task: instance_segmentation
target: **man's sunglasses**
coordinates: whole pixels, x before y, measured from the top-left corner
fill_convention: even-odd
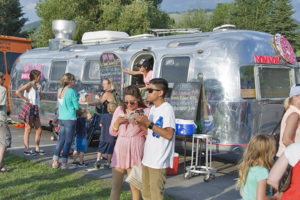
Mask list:
[[[131,104],[129,105],[134,105],[138,102],[134,101],[129,101],[131,102],[124,102],[125,105]]]
[[[154,91],[162,91],[159,89],[147,88],[146,91],[150,93],[152,93]]]

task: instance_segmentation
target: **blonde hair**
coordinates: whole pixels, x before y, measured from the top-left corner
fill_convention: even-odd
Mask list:
[[[79,117],[84,117],[85,116],[87,112],[86,109],[85,109],[82,107],[81,107],[77,110],[76,111],[76,116]]]
[[[106,80],[108,83],[108,85],[109,83],[111,87],[109,88],[112,90],[116,89],[115,88],[113,82],[111,78],[104,78],[103,81]]]
[[[241,187],[245,185],[248,172],[250,168],[251,167],[260,166],[270,170],[273,165],[274,155],[275,157],[276,151],[276,147],[274,138],[272,136],[264,134],[258,134],[251,138],[251,139],[243,155],[242,161],[241,162],[239,166],[239,179],[237,183],[238,186]]]
[[[75,80],[75,76],[73,74],[69,73],[65,73],[62,77],[60,81],[60,83],[63,88],[70,84],[71,81],[74,80]]]
[[[292,103],[292,98],[289,98],[289,97],[285,99],[284,102],[284,109],[287,110],[289,109],[289,107]]]
[[[115,103],[109,103],[107,106],[107,110],[109,114],[113,114],[115,111],[117,107],[117,104]]]

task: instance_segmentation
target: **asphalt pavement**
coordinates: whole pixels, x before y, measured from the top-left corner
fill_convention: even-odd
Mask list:
[[[165,187],[165,194],[176,200],[231,200],[240,199],[239,193],[235,186],[238,175],[236,163],[229,160],[223,159],[218,156],[213,156],[212,168],[213,167],[217,169],[215,177],[207,182],[204,181],[205,176],[203,175],[192,174],[190,178],[185,178],[184,167],[184,157],[180,155],[179,160],[178,175],[167,176],[167,181]],[[40,147],[47,153],[44,155],[26,156],[22,153],[24,152],[23,137],[24,129],[18,129],[10,126],[12,134],[12,146],[9,150],[10,153],[15,154],[37,163],[44,163],[51,166],[53,153],[57,141],[52,141],[51,138],[52,135],[50,131],[43,130],[40,145]],[[85,156],[85,161],[89,166],[85,168],[77,168],[71,171],[73,172],[95,177],[111,182],[112,178],[111,169],[107,169],[105,168],[97,170],[93,168],[97,153],[97,146],[89,147]],[[35,133],[33,129],[30,136],[30,147],[34,149],[34,139]],[[123,189],[129,190],[129,185],[124,181]],[[186,165],[190,165],[189,159],[189,155],[186,159],[187,160]],[[72,157],[70,157],[68,162],[72,162]]]

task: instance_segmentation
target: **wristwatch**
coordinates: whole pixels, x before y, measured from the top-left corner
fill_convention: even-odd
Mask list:
[[[152,121],[148,127],[150,129],[152,129],[154,125],[154,123]]]

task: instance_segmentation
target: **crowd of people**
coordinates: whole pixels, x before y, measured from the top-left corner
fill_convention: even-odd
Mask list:
[[[147,81],[150,68],[146,67],[150,64],[145,61],[140,66],[141,70],[147,83],[145,88],[147,105],[144,101],[139,88],[134,85],[124,88],[122,105],[118,105],[114,94],[114,85],[110,79],[104,79],[102,85],[104,92],[99,99],[93,102],[79,101],[77,95],[73,88],[76,82],[75,76],[70,73],[64,74],[60,81],[61,88],[57,92],[59,131],[59,138],[53,154],[52,168],[71,169],[76,166],[85,167],[84,156],[87,146],[87,124],[92,118],[91,114],[87,111],[86,106],[96,106],[101,105],[100,109],[101,115],[99,124],[101,131],[95,168],[99,169],[101,165],[112,169],[112,186],[110,200],[120,199],[120,194],[125,174],[130,175],[134,167],[139,167],[142,172],[142,190],[134,184],[130,184],[132,199],[139,200],[142,193],[143,199],[163,199],[164,186],[166,181],[166,168],[172,167],[175,141],[175,116],[172,106],[164,100],[168,89],[168,82],[161,78],[154,78]],[[239,177],[238,184],[242,198],[246,200],[263,199],[300,199],[299,180],[300,168],[300,125],[299,121],[300,111],[300,85],[296,85],[291,88],[289,97],[285,102],[285,113],[282,119],[279,140],[279,145],[278,149],[273,135],[263,134],[257,134],[252,137],[245,151],[239,167]],[[41,96],[41,88],[39,84],[41,73],[37,70],[31,70],[29,82],[17,90],[16,94],[25,102],[18,117],[25,122],[24,144],[25,148],[24,155],[45,154],[43,150],[39,148],[39,144],[42,130],[39,115],[39,108]],[[6,107],[7,103],[7,91],[2,85],[4,81],[4,75],[0,72],[0,172],[10,171],[1,164],[6,150],[11,145],[11,136],[7,121]],[[36,128],[35,147],[34,151],[29,150],[29,135],[32,128]],[[75,137],[75,148],[73,154],[73,163],[68,165],[69,151]],[[287,188],[283,189],[287,182],[285,176],[291,175],[291,181]],[[132,72],[122,69],[124,73],[133,74]]]
[[[285,112],[282,118],[280,130],[279,145],[278,150],[276,147],[276,143],[275,139],[272,135],[262,134],[258,134],[252,137],[244,153],[239,169],[239,176],[238,185],[240,188],[240,194],[244,200],[267,199],[274,199],[291,200],[300,199],[300,190],[298,189],[300,185],[300,134],[300,85],[295,85],[291,88],[289,98],[286,99],[284,104]],[[290,165],[290,170],[288,170],[288,165]]]
[[[164,186],[166,179],[166,169],[172,166],[175,141],[175,116],[172,106],[164,100],[168,87],[168,82],[161,78],[156,78],[152,79],[152,69],[150,61],[144,61],[139,65],[140,69],[139,73],[143,74],[146,85],[143,89],[133,85],[124,88],[122,105],[118,105],[112,80],[107,78],[102,81],[102,87],[104,91],[98,100],[91,102],[80,99],[73,88],[76,82],[75,76],[71,73],[67,73],[63,75],[60,81],[61,88],[57,91],[57,99],[59,130],[59,137],[53,155],[52,168],[58,168],[63,170],[77,167],[87,167],[83,157],[87,147],[87,135],[88,125],[92,117],[88,111],[87,106],[97,106],[97,110],[100,114],[100,119],[97,125],[101,127],[101,131],[97,157],[95,164],[95,168],[99,168],[103,165],[108,168],[112,168],[112,188],[110,197],[112,200],[120,199],[120,194],[125,174],[129,175],[134,167],[138,167],[142,171],[141,176],[143,189],[137,188],[134,184],[130,184],[132,195],[132,199],[139,200],[142,193],[143,199],[163,199]],[[18,117],[25,122],[24,144],[25,146],[24,155],[45,154],[44,150],[40,149],[39,144],[42,131],[40,122],[39,111],[41,96],[41,87],[39,83],[41,76],[41,72],[33,69],[30,73],[30,81],[17,90],[16,95],[25,102]],[[0,86],[0,170],[4,172],[9,170],[2,165],[5,150],[11,145],[11,136],[7,121],[6,104],[7,106],[7,92],[5,88]],[[30,151],[29,144],[29,136],[32,128],[36,128],[35,143],[35,149]],[[68,165],[68,157],[73,141],[75,145],[73,153],[73,162]],[[143,99],[140,91],[145,91],[148,96]],[[0,73],[0,84],[4,82],[4,76]],[[123,70],[125,73],[132,74],[131,72]]]

